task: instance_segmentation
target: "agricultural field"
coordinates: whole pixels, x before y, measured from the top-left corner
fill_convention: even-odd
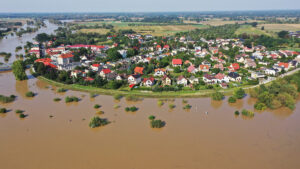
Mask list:
[[[259,24],[258,27],[260,27],[264,26],[265,30],[274,32],[278,32],[283,30],[290,31],[300,31],[300,24]]]
[[[188,31],[196,29],[206,28],[207,26],[199,24],[198,25],[194,24],[188,25],[160,25],[155,23],[151,23],[131,22],[80,22],[77,24],[93,25],[98,24],[100,25],[106,23],[104,24],[109,24],[113,25],[115,30],[126,30],[131,29],[140,34],[151,34],[155,36],[161,36],[172,35],[176,33],[181,32]],[[110,30],[104,29],[82,29],[79,31],[84,32],[95,32],[103,34],[108,33],[106,32]],[[133,26],[129,24],[131,24],[136,24]]]
[[[240,24],[244,24],[246,22],[257,22],[259,23],[263,21],[252,20],[240,21],[236,21],[232,20],[232,21],[220,19],[210,19],[212,20],[204,21],[199,22],[204,25],[217,26],[219,26],[229,24],[233,24],[237,23]]]
[[[235,34],[239,35],[241,34],[256,35],[263,35],[272,36],[276,36],[276,35],[270,32],[265,30],[261,30],[261,26],[253,27],[250,25],[244,25],[242,26],[238,29],[236,30]]]

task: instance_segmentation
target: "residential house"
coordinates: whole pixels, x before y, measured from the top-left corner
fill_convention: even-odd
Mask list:
[[[172,66],[175,67],[183,65],[182,64],[182,59],[172,59]]]
[[[216,78],[218,83],[229,83],[229,80],[228,76],[226,76],[223,74],[222,73],[218,73],[215,77]]]
[[[135,67],[134,72],[136,74],[141,74],[142,76],[144,68],[142,67]]]
[[[99,74],[102,78],[107,78],[107,75],[111,73],[111,70],[109,69],[102,69]]]
[[[162,79],[162,82],[163,86],[167,86],[165,85],[170,86],[172,81],[171,78],[166,75],[164,75]]]
[[[209,74],[205,74],[203,77],[203,81],[208,84],[214,84],[218,81],[217,80],[214,76]]]
[[[250,59],[246,59],[244,63],[246,65],[243,67],[248,68],[256,68],[257,65],[256,64],[254,60]]]
[[[265,76],[263,73],[259,72],[251,72],[251,78],[256,79],[260,78],[264,78]]]
[[[143,85],[149,87],[153,85],[154,85],[155,79],[152,77],[148,77],[150,78],[144,78],[143,81]]]
[[[194,76],[192,76],[188,79],[191,84],[198,84],[199,83],[199,79]]]
[[[210,66],[208,65],[199,65],[199,71],[205,72],[209,72]]]
[[[241,76],[237,73],[235,72],[230,72],[228,75],[230,81],[233,81],[238,82],[242,80]]]
[[[139,74],[135,74],[128,76],[128,82],[130,85],[134,84],[135,85],[140,83],[141,81],[141,75]]]
[[[155,69],[154,73],[155,71],[154,76],[164,76],[166,73],[166,69],[160,68],[156,69]]]
[[[96,72],[98,72],[100,69],[100,64],[92,64],[91,67],[92,70]]]
[[[233,72],[240,69],[240,67],[238,63],[233,63],[228,67],[229,71]]]
[[[195,74],[198,70],[192,65],[190,65],[187,70],[189,73]]]
[[[265,71],[264,71],[266,75],[269,75],[276,76],[279,71],[277,70],[279,69],[270,68],[272,69],[265,69]]]
[[[188,81],[185,77],[181,75],[181,77],[180,75],[177,79],[177,84],[180,85],[187,86],[188,82]]]
[[[67,54],[61,54],[57,59],[57,61],[59,65],[63,65],[72,63],[74,55],[70,53],[65,53]]]

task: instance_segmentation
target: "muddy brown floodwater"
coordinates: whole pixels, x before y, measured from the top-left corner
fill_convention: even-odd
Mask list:
[[[124,98],[117,102],[110,96],[100,95],[91,100],[89,93],[68,91],[64,94],[56,93],[56,88],[34,78],[29,79],[28,81],[16,82],[11,72],[0,73],[0,93],[7,95],[14,94],[18,96],[15,102],[8,104],[1,104],[0,107],[5,107],[12,111],[0,116],[0,168],[7,169],[88,169],[92,168],[103,169],[238,169],[299,169],[300,165],[300,114],[299,110],[300,105],[298,100],[296,110],[281,109],[276,111],[256,112],[254,118],[249,119],[234,115],[234,110],[243,108],[252,109],[255,100],[248,97],[235,104],[228,104],[227,100],[220,102],[213,101],[209,98],[200,98],[186,99],[192,107],[189,111],[183,110],[182,99],[174,99],[175,109],[169,110],[170,101],[159,107],[156,99],[146,99],[136,102],[128,102]],[[99,116],[109,119],[112,123],[106,126],[95,129],[88,128],[89,119],[96,115],[97,110],[92,107],[99,103],[104,114]],[[148,115],[154,115],[167,123],[163,129],[150,129]],[[80,97],[81,101],[77,103],[67,104],[63,101],[54,103],[53,98],[58,97],[63,99],[72,95]],[[135,105],[140,109],[134,113],[125,113],[124,108],[129,105]],[[28,117],[24,119],[20,119],[15,112],[16,108],[24,110]],[[26,91],[34,91],[38,95],[31,99],[25,97]],[[117,110],[113,108],[115,104],[121,105]]]

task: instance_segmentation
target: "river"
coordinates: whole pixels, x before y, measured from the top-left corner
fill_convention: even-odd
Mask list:
[[[26,43],[28,41],[32,42],[36,35],[40,33],[45,33],[49,34],[54,33],[54,29],[55,31],[58,27],[57,25],[53,24],[46,20],[45,22],[46,26],[47,27],[41,27],[37,32],[31,33],[27,33],[22,35],[22,37],[19,37],[15,35],[8,35],[2,39],[0,39],[0,52],[5,52],[13,54],[7,63],[11,63],[16,59],[15,55],[18,54],[25,54],[25,53],[24,49],[21,50],[17,52],[15,52],[15,50],[17,46],[21,46],[23,47]],[[4,58],[5,57],[0,57],[0,62],[5,63]],[[28,26],[24,26],[22,27],[26,27]]]
[[[0,115],[0,168],[7,169],[89,169],[93,168],[102,169],[226,169],[298,169],[300,165],[299,157],[300,153],[300,103],[298,99],[295,110],[281,109],[274,111],[255,112],[254,118],[248,118],[233,115],[235,110],[240,110],[244,108],[253,110],[254,99],[249,97],[232,104],[227,103],[227,98],[223,101],[214,101],[209,98],[200,98],[186,99],[192,107],[189,111],[183,110],[182,99],[170,100],[160,107],[157,104],[158,99],[145,98],[137,102],[130,102],[123,98],[119,101],[114,100],[112,96],[99,95],[92,99],[88,93],[73,91],[68,91],[62,94],[56,92],[57,88],[30,76],[29,80],[20,82],[15,80],[12,72],[2,72],[0,76],[0,94],[8,95],[13,94],[17,96],[16,102],[6,104],[0,103],[0,107],[5,107],[11,111]],[[93,108],[95,104],[100,104],[104,114],[100,116],[113,122],[106,126],[94,129],[88,127],[89,120],[96,115],[97,110]],[[0,45],[1,49],[6,48],[6,52],[14,52],[15,47],[21,41],[25,42],[34,36],[26,38],[25,34],[22,39],[17,38],[7,39],[7,43],[1,41]],[[150,129],[148,115],[153,115],[167,123],[163,129]],[[63,99],[67,96],[76,96],[81,98],[81,102],[65,104]],[[15,112],[16,108],[23,110],[29,116],[21,120]],[[125,112],[123,108],[133,105],[140,109],[134,113]],[[33,98],[25,97],[26,91],[34,91],[37,95]],[[172,102],[177,106],[172,110],[167,106]],[[62,98],[62,102],[53,102],[54,97]],[[118,109],[113,108],[115,104],[121,105]]]

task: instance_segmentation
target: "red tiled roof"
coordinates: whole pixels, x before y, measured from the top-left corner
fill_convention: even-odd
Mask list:
[[[221,80],[226,76],[224,74],[220,73],[219,73],[214,77],[217,79]]]
[[[134,72],[136,73],[143,74],[143,72],[144,68],[142,67],[135,67]]]
[[[236,70],[240,69],[240,67],[238,63],[233,63],[231,66],[232,68]]]
[[[287,63],[281,62],[280,61],[279,66],[282,67],[288,68],[289,66],[289,64]]]
[[[92,64],[92,67],[99,67],[101,65],[99,64]]]
[[[173,65],[182,65],[182,59],[173,59],[172,62]]]
[[[62,54],[58,57],[63,58],[69,58],[74,57],[74,55],[70,53],[65,53],[67,54]]]
[[[109,69],[102,69],[102,72],[105,74],[111,73],[111,70]]]

